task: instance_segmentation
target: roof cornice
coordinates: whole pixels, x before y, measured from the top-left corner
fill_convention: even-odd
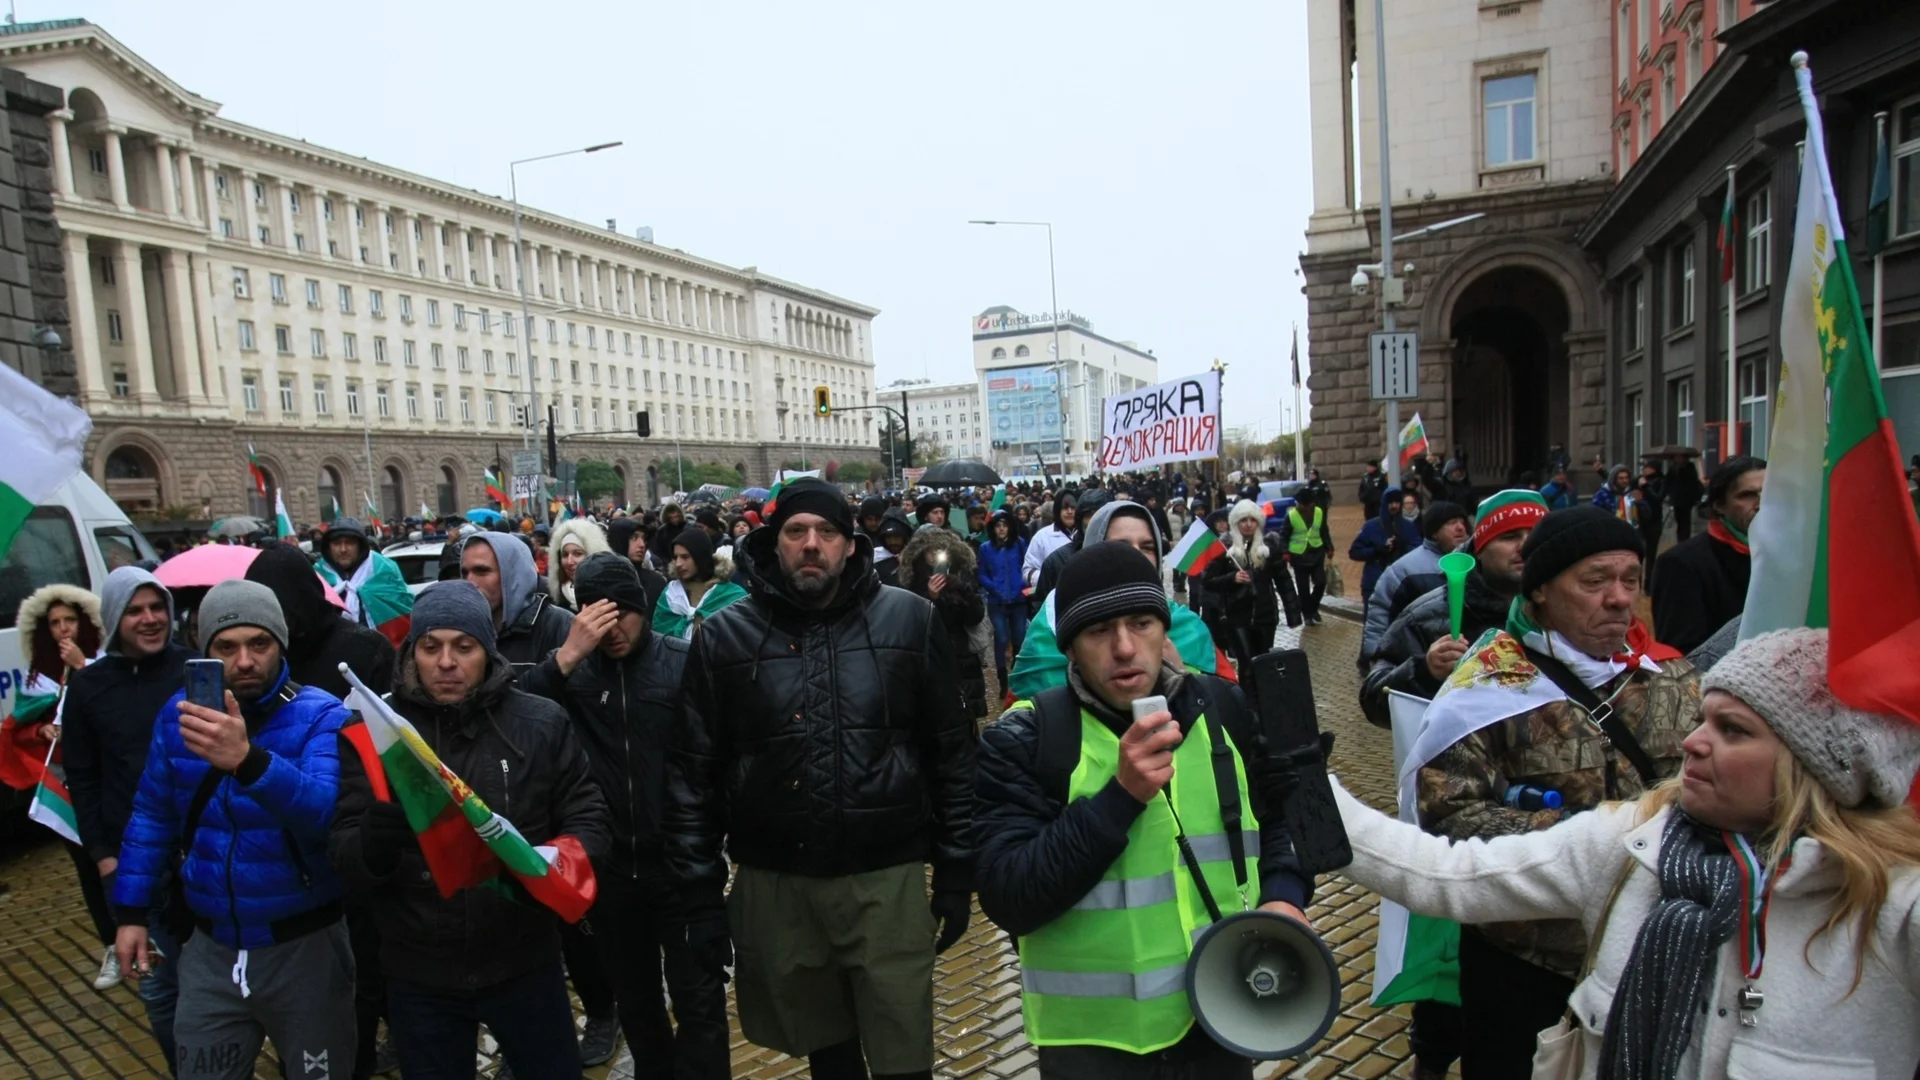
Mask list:
[[[103,28],[83,20],[63,20],[42,25],[25,24],[0,37],[0,62],[22,55],[84,51],[104,59],[112,66],[192,120],[199,120],[215,115],[221,107],[219,103],[188,91],[110,35]]]

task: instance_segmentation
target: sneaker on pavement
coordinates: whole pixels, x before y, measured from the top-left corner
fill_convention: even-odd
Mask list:
[[[108,990],[122,982],[122,973],[114,947],[109,946],[105,950],[99,971],[92,985],[97,990]]]
[[[620,1032],[617,1016],[598,1018],[588,1016],[579,1041],[581,1062],[583,1066],[591,1067],[606,1063],[612,1059],[617,1051]]]
[[[397,1053],[392,1043],[390,1034],[383,1032],[377,1040],[375,1051],[375,1059],[371,1072],[376,1075],[390,1074],[398,1069]]]

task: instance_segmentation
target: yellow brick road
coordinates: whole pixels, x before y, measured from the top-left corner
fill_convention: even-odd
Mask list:
[[[101,955],[90,936],[69,861],[44,829],[26,825],[0,843],[0,879],[12,887],[0,900],[0,1078],[156,1077],[157,1047],[146,1029],[143,1009],[130,983],[103,993],[90,988]],[[978,917],[967,937],[938,962],[935,1000],[938,1076],[1001,1080],[1037,1075],[1034,1055],[1021,1034],[1018,967],[1007,938]],[[1310,914],[1341,962],[1343,1011],[1327,1039],[1305,1059],[1262,1066],[1259,1076],[1316,1079],[1410,1075],[1404,1008],[1382,1012],[1366,1006],[1377,923],[1377,899],[1337,877],[1323,880]],[[1365,723],[1357,709],[1357,624],[1331,617],[1322,627],[1281,632],[1283,645],[1300,638],[1311,659],[1321,724],[1338,735],[1333,763],[1348,786],[1380,807],[1391,802],[1393,785],[1388,734]],[[806,1063],[745,1044],[735,1029],[732,1075],[760,1080],[806,1076]],[[484,1038],[477,1049],[483,1077],[493,1073],[492,1045]],[[264,1080],[280,1076],[268,1050],[255,1073]],[[610,1072],[620,1078],[632,1073],[624,1051]],[[588,1075],[605,1077],[610,1070],[602,1066]]]

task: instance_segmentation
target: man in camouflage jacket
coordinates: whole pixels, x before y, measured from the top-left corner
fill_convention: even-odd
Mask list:
[[[1631,524],[1589,507],[1574,507],[1544,516],[1524,544],[1522,585],[1505,628],[1475,642],[1429,709],[1422,735],[1464,733],[1426,760],[1413,779],[1420,823],[1427,831],[1457,839],[1485,838],[1542,829],[1606,801],[1633,799],[1682,768],[1681,742],[1698,723],[1700,693],[1697,673],[1676,651],[1657,644],[1631,612],[1641,592],[1642,539]],[[1470,1077],[1529,1076],[1536,1035],[1562,1015],[1585,955],[1586,938],[1578,921],[1538,921],[1464,927],[1461,940],[1462,1072]],[[1646,777],[1532,658],[1541,653],[1553,658],[1611,708],[1653,767]],[[1559,793],[1560,809],[1528,809],[1527,788]]]

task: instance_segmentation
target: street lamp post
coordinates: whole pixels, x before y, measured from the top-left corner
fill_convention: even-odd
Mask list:
[[[523,428],[523,450],[532,449],[532,432],[537,421],[539,403],[537,388],[536,359],[533,352],[535,338],[529,307],[527,252],[522,229],[522,213],[517,194],[517,166],[570,155],[592,153],[624,145],[617,140],[575,149],[515,160],[509,163],[511,199],[517,260],[518,290],[527,355],[526,380],[529,403],[526,424]],[[548,520],[547,500],[536,497],[538,520],[545,525]]]
[[[1060,341],[1060,311],[1057,298],[1057,283],[1052,223],[1044,221],[1029,221],[970,219],[969,224],[992,226],[998,225],[1040,227],[1046,229],[1048,240],[1050,298],[1052,308],[1054,361],[1058,366],[1067,363]],[[1067,472],[1067,431],[1063,397],[1057,390],[1056,397],[1057,412],[1060,418],[1060,472],[1063,483]],[[1056,372],[1056,387],[1063,377]]]

